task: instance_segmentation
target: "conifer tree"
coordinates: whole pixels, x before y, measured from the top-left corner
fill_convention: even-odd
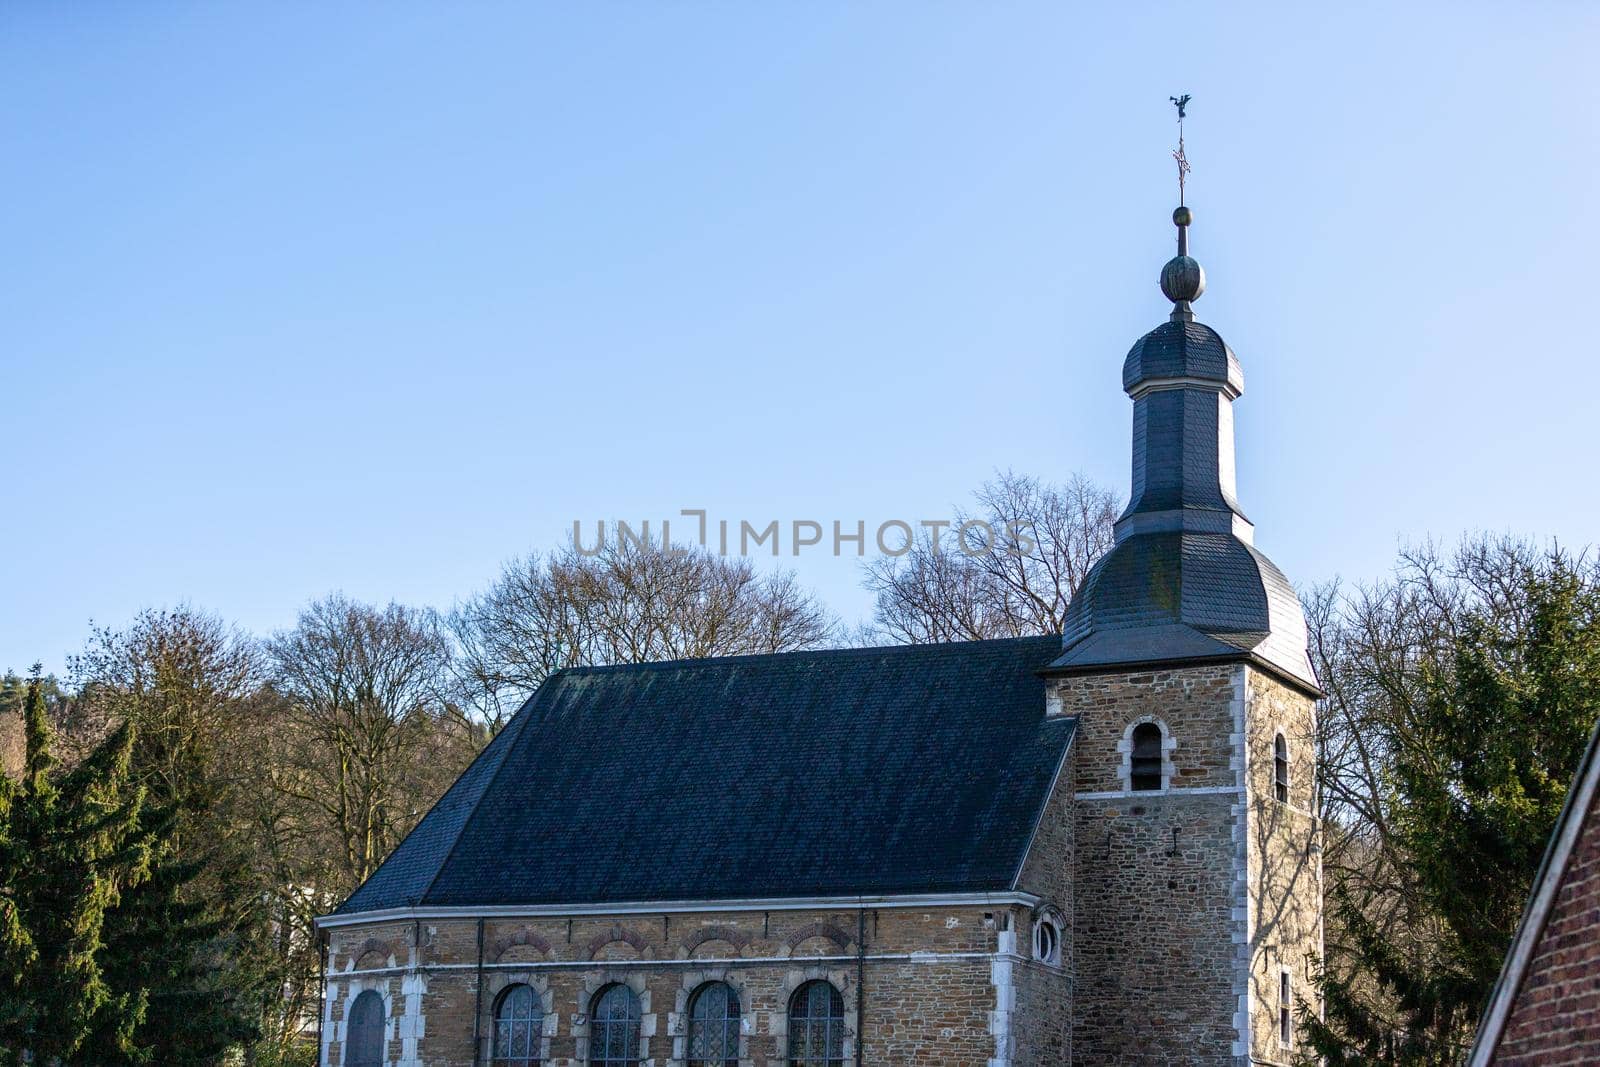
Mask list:
[[[138,831],[153,853],[148,877],[126,891],[106,916],[101,958],[103,976],[110,989],[139,991],[146,1008],[130,1032],[122,1028],[127,1017],[115,1005],[95,1016],[83,1047],[68,1062],[70,1067],[91,1067],[116,1062],[161,1064],[165,1067],[203,1067],[220,1062],[226,1050],[254,1039],[258,1034],[239,1002],[239,993],[227,981],[226,945],[220,941],[228,925],[210,904],[196,898],[191,889],[203,866],[199,861],[181,859],[174,842],[178,811],[172,803],[158,807],[147,802]]]
[[[187,608],[142,613],[128,629],[98,631],[83,655],[73,660],[90,720],[133,723],[136,733],[130,772],[146,796],[139,829],[153,851],[150,877],[129,891],[107,917],[105,963],[108,980],[120,988],[140,988],[148,994],[147,1013],[132,1042],[150,1062],[174,1065],[216,1063],[225,1050],[255,1037],[262,988],[271,975],[260,973],[261,950],[249,942],[268,925],[260,915],[261,888],[252,874],[249,847],[231,805],[242,768],[234,740],[241,701],[255,684],[253,646],[217,620]],[[113,1032],[98,1026],[91,1047]],[[83,1063],[97,1063],[93,1048],[86,1048]]]
[[[1558,553],[1536,566],[1508,568],[1499,607],[1475,606],[1458,620],[1442,656],[1416,650],[1416,693],[1388,723],[1373,750],[1384,754],[1387,824],[1414,880],[1407,887],[1422,918],[1406,931],[1388,928],[1363,911],[1356,898],[1335,883],[1328,900],[1354,948],[1358,968],[1343,977],[1324,974],[1325,1019],[1304,1019],[1313,1050],[1328,1064],[1444,1065],[1459,1062],[1493,987],[1565,797],[1600,712],[1600,585]]]
[[[0,1043],[14,1058],[27,1051],[36,1063],[68,1059],[80,1048],[98,1019],[121,1037],[120,1049],[131,1052],[130,1036],[144,1012],[144,994],[138,989],[114,989],[106,982],[101,963],[105,917],[125,890],[148,876],[149,842],[138,830],[143,794],[128,781],[133,732],[126,726],[116,731],[72,771],[58,775],[51,749],[51,732],[37,670],[29,685],[24,708],[26,747],[22,781],[9,791],[4,836],[11,857],[6,887],[18,924],[32,944],[17,975],[12,1009],[0,1021]]]

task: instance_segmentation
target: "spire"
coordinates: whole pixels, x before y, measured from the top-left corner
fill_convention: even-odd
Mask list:
[[[1233,352],[1213,329],[1197,322],[1191,304],[1205,292],[1205,274],[1199,263],[1188,255],[1188,230],[1194,214],[1184,203],[1189,166],[1183,138],[1183,122],[1190,95],[1171,98],[1179,113],[1179,142],[1172,155],[1177,164],[1180,202],[1172,217],[1177,229],[1177,256],[1167,262],[1160,273],[1160,288],[1174,306],[1167,322],[1136,342],[1124,364],[1124,387],[1134,402],[1133,483],[1129,506],[1115,527],[1119,541],[1138,532],[1165,530],[1229,533],[1248,544],[1254,532],[1235,500],[1232,402],[1243,393],[1243,376]]]
[[[1180,96],[1169,98],[1177,109],[1179,130],[1178,148],[1172,153],[1177,166],[1180,205],[1173,212],[1173,221],[1178,231],[1178,254],[1163,267],[1160,279],[1161,290],[1175,305],[1170,319],[1175,322],[1194,322],[1194,317],[1190,303],[1204,293],[1205,277],[1203,269],[1188,253],[1188,227],[1192,222],[1192,211],[1185,205],[1186,179],[1192,169],[1186,155],[1183,128],[1187,106],[1191,99],[1190,93]]]

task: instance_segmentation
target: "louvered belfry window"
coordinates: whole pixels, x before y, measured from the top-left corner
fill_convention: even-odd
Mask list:
[[[591,1008],[591,1031],[589,1061],[591,1067],[636,1067],[640,1061],[640,1004],[634,991],[621,983],[604,987],[597,995]]]
[[[1133,790],[1156,790],[1162,788],[1162,749],[1163,735],[1160,727],[1153,723],[1142,723],[1135,727],[1132,733],[1132,740],[1130,785]]]
[[[384,1067],[384,1034],[385,1024],[383,999],[377,991],[367,990],[359,994],[349,1009],[344,1056],[344,1067]]]
[[[1286,738],[1281,733],[1275,736],[1274,751],[1274,784],[1276,799],[1280,802],[1287,803],[1289,799],[1289,764]]]
[[[737,993],[724,982],[703,984],[694,994],[690,1009],[687,1062],[689,1067],[738,1067],[740,1008]]]
[[[843,1067],[844,1008],[841,995],[829,982],[818,980],[808,982],[797,989],[791,1000],[789,1015],[789,1067]]]

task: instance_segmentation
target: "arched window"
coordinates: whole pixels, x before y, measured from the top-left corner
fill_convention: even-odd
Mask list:
[[[495,1005],[492,1050],[492,1067],[537,1067],[541,1062],[541,1041],[543,1030],[543,1012],[538,994],[527,984],[515,984],[502,991]]]
[[[1276,798],[1279,802],[1287,803],[1289,799],[1289,763],[1286,737],[1282,733],[1278,733],[1275,738],[1274,747],[1274,786]]]
[[[383,1000],[378,991],[366,990],[358,995],[349,1009],[344,1055],[344,1067],[383,1067],[384,1059],[385,1014]]]
[[[1141,723],[1133,728],[1131,740],[1130,787],[1134,790],[1157,790],[1162,787],[1163,753],[1163,735],[1160,726],[1153,723]]]
[[[591,1007],[591,1030],[589,1060],[591,1067],[637,1067],[640,1060],[640,1004],[634,991],[623,984],[612,984],[602,989],[596,996]]]
[[[688,1067],[738,1067],[740,1020],[740,1006],[737,993],[725,983],[715,982],[700,986],[693,995],[690,1006],[687,1057]]]
[[[818,980],[808,982],[798,988],[791,999],[789,1010],[789,1067],[844,1067],[843,1039],[844,1035],[844,1009],[841,995],[829,982]]]

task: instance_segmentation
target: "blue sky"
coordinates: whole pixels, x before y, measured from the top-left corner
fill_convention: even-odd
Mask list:
[[[119,625],[140,608],[187,600],[262,633],[291,623],[300,604],[323,593],[442,606],[484,585],[506,557],[559,543],[575,519],[662,518],[696,506],[735,520],[938,518],[998,468],[1061,478],[1076,470],[1126,492],[1130,406],[1118,387],[1123,353],[1167,311],[1155,280],[1172,247],[1171,93],[1191,92],[1193,248],[1210,276],[1198,313],[1230,340],[1247,373],[1238,413],[1240,495],[1264,548],[1300,583],[1383,574],[1401,542],[1486,528],[1589,544],[1598,530],[1594,252],[1600,241],[1600,9],[1591,4],[1073,5],[1055,3],[59,4],[14,0],[0,8],[0,360],[9,520],[0,525],[0,667],[61,666],[94,621]],[[787,562],[849,621],[868,611],[856,560],[815,552]]]

